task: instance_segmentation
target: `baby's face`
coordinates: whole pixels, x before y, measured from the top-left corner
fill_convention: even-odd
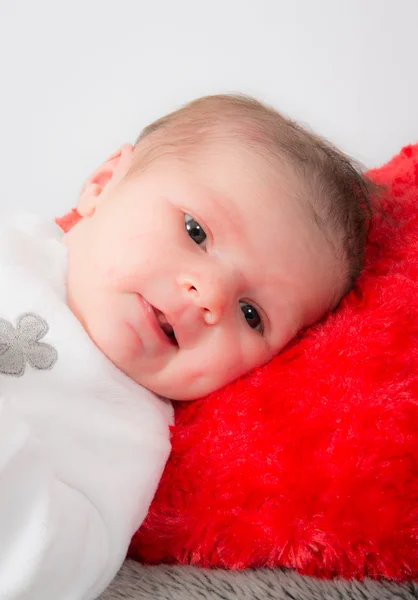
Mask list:
[[[301,327],[318,319],[331,306],[336,290],[335,260],[327,243],[310,219],[308,211],[265,178],[263,183],[262,166],[236,148],[226,147],[207,152],[193,165],[171,159],[158,161],[143,173],[134,172],[122,179],[132,164],[132,146],[124,146],[121,151],[99,169],[90,180],[81,197],[79,208],[84,217],[64,238],[69,254],[68,296],[70,307],[95,343],[111,361],[132,379],[158,394],[172,399],[189,400],[204,396],[270,359],[285,346]]]

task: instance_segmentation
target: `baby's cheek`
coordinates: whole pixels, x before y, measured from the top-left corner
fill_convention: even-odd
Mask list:
[[[219,355],[219,359],[223,368],[225,383],[244,375],[252,369],[265,363],[271,358],[271,354],[261,336],[258,338],[258,333],[249,331],[247,335],[244,333],[239,341],[234,344],[231,340]]]
[[[216,378],[224,385],[237,378],[248,370],[248,354],[245,350],[237,337],[232,334],[228,334],[223,341],[219,348],[215,349],[212,358],[212,369]]]
[[[135,291],[138,286],[138,280],[143,278],[138,267],[138,261],[134,260],[132,253],[128,252],[123,252],[119,247],[119,251],[112,252],[107,250],[101,256],[97,258],[96,265],[97,271],[101,279],[107,286],[120,291]]]

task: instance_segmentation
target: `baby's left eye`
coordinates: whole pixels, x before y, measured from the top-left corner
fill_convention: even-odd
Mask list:
[[[251,328],[256,329],[262,334],[264,330],[262,320],[256,309],[250,304],[244,301],[240,301],[240,306],[245,318],[247,322]]]
[[[185,223],[185,227],[188,234],[193,241],[200,246],[204,243],[207,237],[205,232],[198,222],[194,218],[187,214],[184,215]]]

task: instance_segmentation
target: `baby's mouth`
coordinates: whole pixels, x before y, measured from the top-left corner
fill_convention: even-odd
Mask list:
[[[163,313],[153,306],[152,307],[160,327],[170,341],[174,344],[178,346],[178,344],[173,328],[166,317],[164,313]]]

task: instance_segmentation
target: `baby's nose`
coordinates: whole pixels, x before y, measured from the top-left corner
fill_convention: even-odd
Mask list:
[[[221,319],[232,293],[233,281],[231,274],[227,274],[219,270],[211,270],[213,271],[194,275],[187,274],[180,276],[178,282],[187,301],[191,303],[202,310],[204,320],[211,325],[216,324]]]

